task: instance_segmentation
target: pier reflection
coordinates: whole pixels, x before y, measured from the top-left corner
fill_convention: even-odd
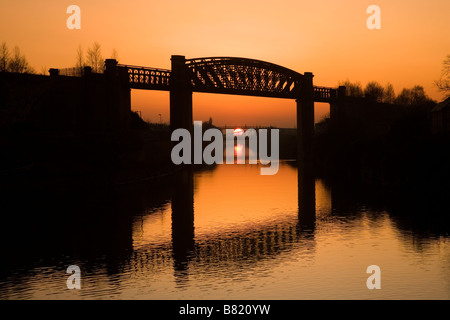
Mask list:
[[[208,268],[211,274],[217,274],[219,267],[221,272],[237,272],[243,268],[250,268],[256,265],[258,261],[272,258],[287,251],[300,242],[305,252],[309,254],[314,253],[315,244],[314,237],[316,219],[315,182],[313,175],[305,170],[298,170],[297,181],[297,199],[289,199],[298,203],[298,211],[296,215],[270,217],[270,222],[250,221],[249,227],[238,227],[234,230],[223,228],[224,221],[217,219],[216,226],[210,234],[195,235],[195,227],[194,180],[192,168],[184,168],[175,179],[172,201],[172,245],[174,264],[174,272],[177,283],[182,284],[188,280],[190,263],[200,264],[202,268]],[[237,193],[231,197],[232,200],[246,198],[250,201],[256,196],[244,188],[242,192]],[[152,256],[162,254],[161,247],[154,248]],[[215,207],[213,202],[208,209],[213,216]],[[230,205],[229,211],[237,210],[238,206]],[[278,188],[278,184],[283,185],[286,181],[282,180],[275,183]],[[228,167],[229,177],[232,178],[232,168]],[[164,258],[156,258],[151,261],[164,261]],[[255,210],[265,210],[265,208],[256,206]],[[261,197],[270,197],[270,194],[262,194]],[[296,170],[287,165],[286,170]],[[255,169],[252,174],[258,174]],[[230,196],[223,193],[223,197]],[[205,215],[204,211],[198,214]],[[151,248],[147,245],[146,250]],[[232,220],[233,216],[228,219]]]
[[[301,166],[298,170],[298,197],[299,219],[299,226],[300,230],[302,230],[313,233],[315,229],[316,221],[316,213],[315,178],[311,170],[307,170]]]
[[[175,278],[178,279],[182,279],[186,274],[189,262],[193,257],[194,243],[194,193],[193,168],[190,166],[184,168],[175,175],[174,179],[172,201],[172,242]]]

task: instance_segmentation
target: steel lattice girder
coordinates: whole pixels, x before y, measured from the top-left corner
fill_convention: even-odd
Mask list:
[[[263,61],[243,58],[217,57],[215,58],[205,58],[191,59],[186,61],[190,84],[193,92],[201,92],[272,97],[295,99],[299,97],[299,91],[303,75],[287,68]],[[170,82],[171,70],[124,65],[117,66],[125,69],[128,76],[128,82],[131,88],[153,90],[170,90]],[[319,102],[330,102],[337,99],[337,89],[333,88],[314,86],[314,101]]]
[[[262,96],[285,98],[297,98],[301,82],[303,75],[292,70],[270,63],[258,60],[240,58],[219,57],[215,58],[204,58],[187,60],[187,65],[191,82],[192,88],[194,92],[204,92],[245,95]]]

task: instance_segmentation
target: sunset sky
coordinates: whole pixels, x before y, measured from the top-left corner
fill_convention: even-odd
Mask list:
[[[103,56],[108,59],[114,47],[118,51],[120,63],[153,67],[170,68],[170,57],[175,54],[184,55],[188,58],[215,56],[235,56],[264,60],[281,65],[299,72],[314,72],[314,85],[337,86],[341,80],[360,81],[363,86],[371,79],[384,84],[391,81],[397,93],[403,88],[421,84],[430,97],[436,100],[444,98],[433,85],[433,81],[439,78],[443,59],[450,51],[450,1],[446,0],[373,0],[263,1],[229,0],[225,1],[175,0],[158,1],[54,0],[31,1],[17,0],[0,0],[0,42],[5,41],[11,50],[18,45],[37,72],[52,67],[74,67],[77,47],[81,45],[85,51],[95,40],[101,44]],[[194,94],[194,119],[206,121],[211,116],[216,125],[272,125],[292,128],[295,124],[295,102],[291,100],[205,94]],[[160,113],[164,123],[169,121],[169,92],[151,92],[132,90],[132,109],[142,111],[143,118],[158,123]],[[81,9],[81,30],[69,30],[66,26],[67,6],[77,4]],[[374,4],[381,8],[381,30],[370,30],[366,27],[367,7]],[[316,104],[316,119],[323,117],[327,111],[327,105]]]

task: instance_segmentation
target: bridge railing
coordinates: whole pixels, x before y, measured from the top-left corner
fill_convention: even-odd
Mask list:
[[[332,101],[337,100],[338,96],[338,89],[326,87],[322,87],[314,86],[314,100],[318,102],[328,102]]]
[[[138,66],[124,65],[118,65],[119,69],[120,68],[126,69],[128,74],[128,81],[131,88],[142,89],[167,90],[169,90],[169,86],[170,76],[171,71],[166,69],[151,68]]]

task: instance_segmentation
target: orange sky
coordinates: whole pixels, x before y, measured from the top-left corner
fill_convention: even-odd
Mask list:
[[[19,46],[38,73],[44,67],[72,67],[75,63],[76,51],[80,43],[85,51],[95,40],[101,44],[104,57],[108,57],[114,47],[118,51],[121,63],[166,68],[170,68],[170,55],[180,54],[190,58],[210,56],[235,56],[259,59],[279,64],[299,72],[312,71],[316,85],[336,86],[340,80],[360,81],[364,85],[372,79],[384,84],[391,82],[398,93],[402,88],[421,84],[432,98],[439,100],[443,97],[433,86],[433,81],[439,78],[442,61],[450,51],[450,24],[448,16],[450,5],[449,0],[409,1],[378,0],[264,1],[167,0],[163,1],[103,0],[92,1],[80,0],[44,0],[38,1],[0,0],[0,41],[6,41],[9,47]],[[206,120],[211,116],[216,124],[273,125],[291,127],[295,125],[295,102],[290,100],[203,94],[194,94],[194,120]],[[169,121],[169,96],[167,92],[149,92],[133,90],[132,103],[134,109],[142,111],[144,118],[157,122],[161,113],[163,122]],[[66,26],[67,14],[66,9],[71,3],[81,7],[81,30],[68,30]],[[366,8],[374,3],[381,8],[381,30],[368,30]],[[321,118],[327,110],[327,105],[317,104],[316,118]]]

